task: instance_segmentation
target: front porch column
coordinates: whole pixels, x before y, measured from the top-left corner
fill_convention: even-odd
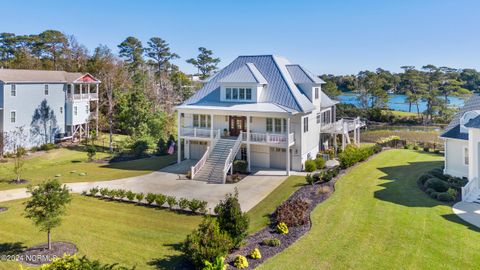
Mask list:
[[[177,113],[177,163],[180,163],[181,161],[181,135],[180,137],[181,131],[181,114],[178,110]]]
[[[358,144],[357,141],[357,129],[358,128],[354,127],[354,134],[353,134],[354,136],[353,141],[354,139],[354,144]]]
[[[213,139],[215,137],[213,133],[213,114],[210,114],[210,138]]]
[[[357,133],[357,136],[358,144],[362,143],[361,142],[360,138],[361,130],[359,126]]]
[[[290,174],[290,145],[290,136],[289,138],[290,130],[290,117],[288,117],[287,120],[287,135],[286,133],[287,138],[286,155],[286,175],[289,176]]]
[[[247,116],[247,156],[248,172],[251,172],[251,154],[250,137],[250,124],[251,116]]]

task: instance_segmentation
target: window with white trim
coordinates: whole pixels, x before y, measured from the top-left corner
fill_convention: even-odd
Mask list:
[[[16,111],[11,111],[10,115],[11,121],[11,123],[15,123],[16,121]]]
[[[63,114],[63,107],[61,107],[59,108],[60,114]]]
[[[464,165],[468,165],[467,166],[469,165],[469,152],[468,147],[464,147]]]
[[[74,106],[74,115],[77,116],[78,112],[77,106]]]
[[[13,84],[11,86],[11,93],[10,91],[11,95],[12,96],[16,96],[16,86],[17,85]]]
[[[266,132],[283,133],[287,132],[287,120],[284,118],[266,118]]]
[[[308,117],[305,117],[303,120],[304,127],[303,129],[304,133],[308,132]]]
[[[235,87],[227,87],[229,88],[225,88],[225,100],[233,100],[248,101],[252,100],[252,88],[248,88],[240,87],[241,88]]]
[[[44,89],[44,93],[45,95],[49,95],[49,85],[47,84],[45,84]]]
[[[317,86],[315,89],[315,99],[319,99],[319,89]]]
[[[266,131],[269,132],[273,132],[273,119],[271,118],[267,118],[266,121]]]
[[[194,114],[193,117],[193,127],[200,128],[210,128],[211,126],[211,120],[210,115],[196,114]]]
[[[89,105],[86,105],[86,114],[89,114]]]

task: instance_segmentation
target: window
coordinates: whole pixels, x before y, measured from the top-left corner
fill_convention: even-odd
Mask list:
[[[240,88],[239,91],[239,98],[240,100],[244,100],[245,98],[245,88]]]
[[[273,130],[273,119],[271,118],[267,118],[266,121],[266,131],[268,132],[272,132]]]
[[[330,124],[332,122],[331,119],[331,110],[328,110],[322,113],[322,122],[325,124]]]
[[[89,105],[86,105],[86,114],[89,114]]]
[[[74,115],[77,116],[77,106],[74,106]]]
[[[321,123],[321,119],[322,113],[317,113],[316,118],[317,124],[320,124]]]
[[[319,88],[315,88],[315,99],[318,99],[319,97]]]
[[[287,119],[284,118],[283,121],[283,126],[282,127],[284,132],[287,132]]]
[[[193,115],[193,125],[194,127],[198,127],[199,125],[199,115]]]
[[[246,88],[246,100],[251,100],[252,98],[252,89],[250,88]]]
[[[238,99],[238,88],[233,88],[232,91],[233,92],[232,95],[232,99],[236,99],[234,100]]]
[[[49,95],[49,86],[46,84],[44,88],[44,91],[45,95]]]
[[[202,128],[210,128],[211,126],[211,120],[210,115],[200,115],[194,114],[193,117],[193,127]]]
[[[281,119],[277,118],[274,119],[275,127],[275,132],[277,133],[281,133],[282,131],[282,123]]]
[[[60,114],[63,114],[63,107],[61,107],[59,108]]]
[[[16,86],[17,85],[13,84],[11,86],[11,96],[16,96]]]
[[[469,165],[469,154],[468,147],[464,147],[464,165]]]
[[[11,116],[10,114],[11,118],[11,123],[15,123],[16,121],[16,111],[11,111]]]
[[[304,127],[304,132],[308,132],[308,117],[306,117],[303,119]]]
[[[231,88],[226,88],[226,98],[227,100],[231,100],[232,97],[231,96],[232,93]]]

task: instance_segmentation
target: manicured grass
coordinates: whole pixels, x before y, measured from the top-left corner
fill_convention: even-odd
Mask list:
[[[100,260],[105,263],[113,263],[117,262],[125,266],[137,266],[137,269],[178,269],[185,262],[182,253],[178,249],[180,244],[190,232],[196,228],[201,221],[201,217],[174,213],[167,210],[160,210],[132,204],[107,201],[75,195],[72,202],[68,207],[68,214],[59,228],[53,231],[52,235],[53,241],[68,241],[73,243],[77,246],[80,256],[86,255],[90,258]],[[46,234],[38,231],[31,221],[26,219],[22,216],[24,207],[23,200],[5,203],[1,205],[9,208],[8,212],[0,213],[0,254],[5,253],[8,248],[22,246],[27,247],[46,242]],[[0,262],[0,269],[19,269],[18,263],[8,262]]]
[[[56,174],[61,176],[57,177],[62,183],[77,182],[85,182],[109,180],[142,175],[162,168],[174,162],[177,155],[155,157],[115,163],[109,164],[93,162],[87,162],[87,155],[84,151],[62,148],[43,153],[34,153],[32,157],[28,157],[25,161],[22,178],[29,180],[31,184],[36,184],[47,179],[55,178]],[[26,185],[16,185],[10,184],[7,182],[14,178],[13,167],[13,162],[9,162],[0,164],[0,190],[19,188]],[[98,152],[96,158],[104,158],[110,154]],[[82,177],[81,173],[87,174]]]
[[[265,263],[258,269],[477,269],[480,262],[480,230],[465,223],[452,212],[450,205],[442,204],[430,198],[417,187],[416,179],[423,172],[442,165],[442,156],[417,151],[405,150],[393,150],[384,152],[353,169],[337,182],[335,193],[326,201],[316,207],[312,213],[313,229],[285,251]]]
[[[248,215],[250,219],[250,223],[249,232],[252,233],[257,231],[269,224],[269,216],[276,208],[279,205],[304,184],[305,184],[305,177],[301,176],[290,176],[279,186],[273,191],[263,200],[249,211]]]
[[[395,116],[402,117],[419,117],[417,113],[415,112],[398,111],[394,110],[384,110],[385,114],[386,113],[390,112],[391,113]]]

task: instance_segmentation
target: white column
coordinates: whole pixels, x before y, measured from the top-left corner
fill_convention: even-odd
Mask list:
[[[354,127],[354,134],[353,134],[354,136],[353,141],[354,139],[354,144],[358,144],[357,141],[357,129],[358,128]]]
[[[212,140],[214,136],[213,131],[213,114],[210,114],[210,136]]]
[[[177,146],[178,151],[177,152],[177,163],[180,163],[181,161],[181,140],[180,136],[181,124],[181,115],[180,111],[177,111]]]
[[[290,130],[290,117],[288,117],[287,120],[287,132],[286,137],[287,135],[286,155],[286,175],[289,176],[290,174],[290,146],[289,148],[290,142],[290,136],[289,138]]]
[[[248,168],[248,172],[251,172],[251,153],[250,136],[250,124],[251,116],[247,116],[247,158]]]
[[[84,99],[83,98],[83,84],[79,84],[80,90],[80,100]]]

